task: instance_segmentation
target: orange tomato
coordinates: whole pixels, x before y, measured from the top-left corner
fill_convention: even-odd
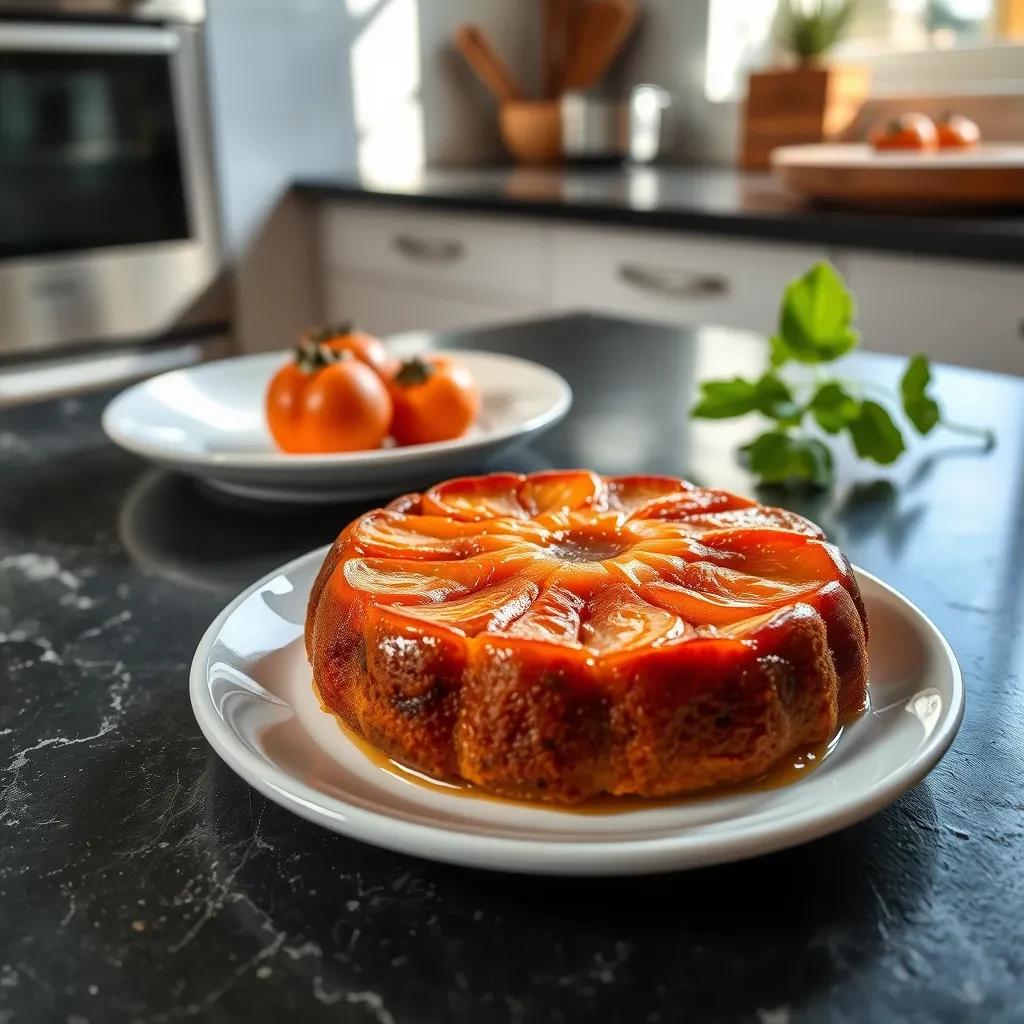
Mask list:
[[[977,146],[981,137],[979,126],[975,122],[968,118],[958,114],[947,112],[936,122],[938,146],[943,149],[969,149]]]
[[[298,348],[294,360],[281,367],[270,382],[265,403],[267,422],[274,440],[282,450],[292,453],[321,453],[378,448],[388,433],[392,412],[392,403],[386,386],[374,370],[347,351],[337,351],[324,344],[305,343]]]
[[[394,411],[390,434],[399,445],[419,444],[452,439],[463,434],[478,415],[480,403],[478,390],[467,369],[442,356],[429,356],[405,361],[391,379],[390,388]]]
[[[870,141],[875,150],[934,150],[937,146],[937,133],[935,123],[923,113],[906,113],[877,126],[871,133]]]
[[[325,344],[332,350],[350,352],[357,358],[370,366],[385,380],[389,379],[395,368],[394,362],[389,356],[383,343],[373,335],[354,329],[350,322],[307,329],[303,334],[301,344]]]

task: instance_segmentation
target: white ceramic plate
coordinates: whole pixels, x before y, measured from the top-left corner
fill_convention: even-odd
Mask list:
[[[868,573],[856,570],[871,621],[871,710],[846,728],[832,754],[810,775],[782,788],[729,795],[715,795],[606,814],[578,814],[548,807],[493,800],[425,787],[370,760],[321,708],[313,692],[302,637],[307,595],[327,548],[288,563],[245,591],[219,615],[200,642],[191,670],[191,696],[195,715],[209,742],[230,767],[264,795],[301,816],[340,833],[387,848],[455,864],[528,873],[607,875],[669,871],[745,858],[794,845],[848,826],[885,806],[925,776],[944,754],[960,725],[964,699],[961,674],[949,646],[933,624],[905,598]]]
[[[284,454],[275,447],[264,422],[263,403],[267,382],[286,357],[285,353],[258,354],[212,362],[163,374],[129,388],[110,403],[103,414],[103,428],[114,443],[156,463],[198,477],[213,488],[243,498],[300,503],[354,501],[405,490],[470,469],[484,458],[549,428],[568,412],[572,398],[570,386],[560,375],[534,362],[494,352],[460,351],[451,355],[470,370],[481,392],[482,406],[478,421],[465,436],[451,441],[361,452],[301,455]]]

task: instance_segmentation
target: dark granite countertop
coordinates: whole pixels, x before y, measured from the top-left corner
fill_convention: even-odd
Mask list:
[[[409,1022],[736,1020],[764,1024],[810,1021],[1003,1022],[1024,1020],[1024,491],[1024,380],[940,366],[936,385],[951,418],[996,426],[1000,443],[990,452],[938,430],[889,472],[839,459],[839,482],[829,495],[768,495],[818,518],[856,562],[898,587],[936,621],[958,654],[969,693],[964,727],[949,754],[928,779],[875,817],[826,839],[753,861],[661,877],[596,881],[511,877],[417,861],[323,831],[261,798],[218,760],[205,743],[189,707],[187,669],[200,636],[222,606],[265,571],[330,539],[358,507],[308,513],[225,506],[111,446],[98,427],[105,394],[3,411],[0,422],[0,1021],[111,1024],[182,1020]],[[743,424],[689,423],[684,412],[695,375],[742,371],[763,359],[763,343],[748,335],[576,317],[434,338],[441,343],[516,352],[543,361],[567,376],[578,396],[571,416],[535,445],[502,462],[513,469],[585,464],[607,472],[667,471],[749,492],[750,482],[731,455]],[[851,358],[849,372],[892,384],[899,365],[887,356]]]
[[[812,206],[787,191],[768,174],[725,169],[650,166],[600,170],[516,169],[496,168],[427,171],[413,180],[390,185],[357,176],[298,180],[294,185],[299,194],[311,198],[406,204],[432,208],[505,215],[527,215],[581,222],[629,225],[653,229],[845,247],[994,262],[1024,263],[1024,215],[1023,211],[895,214]]]

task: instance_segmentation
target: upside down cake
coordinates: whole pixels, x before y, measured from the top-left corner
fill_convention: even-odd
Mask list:
[[[835,732],[839,714],[863,706],[867,693],[866,616],[856,581],[846,557],[811,522],[793,513],[665,476],[609,477],[576,470],[521,475],[505,473],[451,480],[359,517],[338,536],[313,585],[306,622],[306,646],[321,699],[345,724],[391,758],[436,777],[462,780],[501,795],[568,803],[602,793],[658,796],[756,779],[798,745],[825,741]]]

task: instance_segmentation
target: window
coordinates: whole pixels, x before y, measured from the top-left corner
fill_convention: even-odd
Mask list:
[[[932,48],[947,49],[957,46],[975,46],[993,44],[1000,35],[999,0],[859,0],[847,40],[840,48],[840,52],[914,51]]]
[[[1021,70],[1012,77],[1024,77],[1024,57],[1019,56],[1022,47],[1004,44],[1024,42],[1024,0],[857,0],[854,16],[846,37],[835,50],[835,57],[865,61],[898,59],[900,54],[925,54],[951,50],[1015,54]],[[704,93],[710,101],[737,100],[745,94],[745,75],[751,69],[768,66],[783,57],[775,37],[775,22],[781,0],[710,0]],[[1006,77],[1007,60],[1001,60],[975,77]],[[925,71],[939,81],[946,80],[951,72],[932,62]],[[972,75],[982,61],[963,62]],[[803,0],[810,5],[818,0]]]

